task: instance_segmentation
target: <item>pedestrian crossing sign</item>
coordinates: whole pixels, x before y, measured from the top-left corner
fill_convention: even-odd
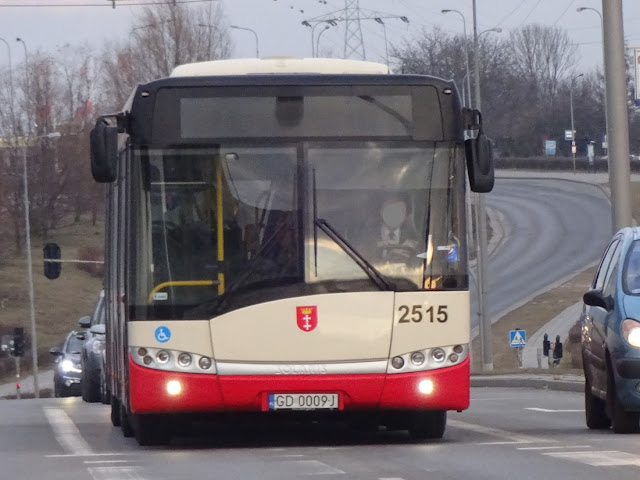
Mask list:
[[[522,330],[510,330],[510,347],[524,347],[526,344],[526,331]]]

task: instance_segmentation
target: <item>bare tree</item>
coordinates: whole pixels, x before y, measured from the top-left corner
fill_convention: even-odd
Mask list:
[[[537,94],[538,100],[546,103],[547,105],[555,100],[561,82],[576,64],[577,56],[577,46],[573,44],[566,31],[560,27],[554,26],[531,24],[523,27],[511,33],[509,43],[516,72],[520,77],[527,80],[527,87],[531,89],[531,93]]]
[[[104,73],[105,85],[104,92],[107,98],[114,99],[108,104],[112,108],[120,108],[124,103],[137,83],[168,76],[175,66],[185,63],[226,58],[231,54],[231,43],[227,23],[222,5],[218,3],[211,3],[203,7],[193,8],[186,5],[162,4],[147,6],[135,19],[127,42],[111,46],[104,54]]]
[[[466,39],[461,35],[451,36],[438,27],[430,31],[423,30],[421,36],[413,41],[408,41],[400,48],[393,46],[391,52],[399,65],[398,70],[404,73],[412,73],[425,74],[455,80],[458,86],[465,85],[464,79],[466,75],[464,52],[464,43]]]

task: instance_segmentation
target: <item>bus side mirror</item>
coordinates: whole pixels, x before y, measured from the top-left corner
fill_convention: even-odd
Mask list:
[[[470,185],[472,191],[480,193],[485,193],[489,192],[493,189],[495,178],[492,147],[490,139],[484,133],[482,127],[482,116],[478,110],[464,109],[463,113],[466,131],[470,133],[468,138],[465,141],[465,152]]]
[[[95,126],[90,133],[91,161],[91,168],[93,177],[96,182],[103,183],[110,183],[115,181],[117,172],[117,143],[118,127],[107,124],[103,119],[99,119]]]

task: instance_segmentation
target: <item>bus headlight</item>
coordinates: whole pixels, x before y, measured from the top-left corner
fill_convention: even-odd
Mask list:
[[[170,353],[165,350],[161,350],[157,353],[156,358],[156,360],[158,364],[167,364],[170,359]]]
[[[423,364],[425,360],[425,356],[423,352],[418,351],[411,354],[411,361],[415,366],[419,366]]]
[[[419,382],[418,387],[419,392],[423,394],[428,395],[432,394],[434,390],[434,385],[433,381],[429,379],[426,379]]]
[[[181,352],[178,356],[177,362],[180,367],[187,367],[191,364],[192,360],[192,358],[190,354],[185,352]]]
[[[441,348],[436,348],[432,350],[431,355],[432,359],[436,362],[438,363],[442,363],[446,358],[446,352]]]
[[[201,357],[198,363],[199,367],[204,370],[208,370],[212,366],[212,362],[210,358],[206,357]]]
[[[401,369],[404,365],[404,360],[401,356],[397,356],[393,358],[391,362],[393,367],[397,369]]]
[[[174,396],[179,395],[182,391],[182,387],[180,382],[176,380],[172,380],[168,382],[167,381],[167,386],[166,386],[168,394]]]
[[[150,347],[132,347],[130,349],[131,358],[136,364],[150,368],[159,370],[186,373],[217,374],[215,362],[211,357],[192,352],[179,351],[167,349],[158,349]]]

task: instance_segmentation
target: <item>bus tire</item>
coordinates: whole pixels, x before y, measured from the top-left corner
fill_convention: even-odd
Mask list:
[[[131,420],[131,416],[126,410],[125,406],[119,401],[120,422],[120,426],[124,437],[128,438],[134,436],[134,431],[132,427]]]
[[[121,417],[120,410],[121,408],[119,400],[113,395],[111,398],[111,416],[110,414],[112,424],[115,428],[121,426]]]
[[[134,430],[136,440],[140,446],[151,446],[164,445],[168,443],[170,439],[166,428],[161,419],[155,417],[150,415],[135,415],[133,423],[135,424]]]
[[[420,441],[428,439],[440,439],[443,437],[446,427],[447,411],[430,411],[428,412],[418,412],[412,415],[411,422],[409,426],[409,434],[411,439],[415,441]]]

